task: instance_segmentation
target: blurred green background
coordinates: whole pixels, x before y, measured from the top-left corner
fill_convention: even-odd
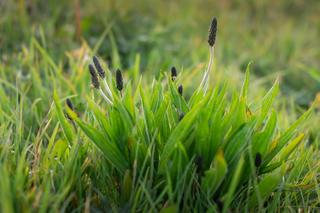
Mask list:
[[[266,81],[278,74],[282,77],[282,92],[286,95],[292,95],[298,104],[306,107],[320,89],[320,59],[320,0],[284,0],[236,1],[226,0],[222,1],[192,0],[175,1],[167,0],[150,1],[144,0],[131,1],[117,0],[93,0],[89,1],[73,0],[50,0],[46,1],[36,0],[1,0],[0,34],[1,60],[8,61],[15,58],[10,56],[19,53],[24,45],[28,44],[32,36],[38,39],[56,61],[64,60],[66,51],[78,49],[83,42],[87,42],[90,47],[94,46],[105,32],[98,54],[107,61],[112,60],[112,39],[116,43],[123,67],[131,67],[138,52],[141,56],[142,71],[153,74],[157,74],[173,65],[180,67],[186,67],[195,66],[206,61],[207,57],[207,50],[206,39],[208,26],[213,15],[218,18],[218,34],[216,51],[217,63],[224,66],[225,72],[242,71],[249,61],[254,61],[253,72],[256,76],[265,77]]]

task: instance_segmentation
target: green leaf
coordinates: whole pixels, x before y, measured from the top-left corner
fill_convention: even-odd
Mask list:
[[[121,184],[122,188],[122,192],[121,194],[123,202],[128,202],[130,198],[131,194],[132,186],[132,178],[130,172],[130,170],[126,170],[124,175],[122,185]]]
[[[140,90],[140,94],[142,102],[143,111],[144,119],[145,123],[144,121],[145,128],[144,128],[146,136],[147,136],[146,140],[150,142],[151,142],[152,139],[151,138],[153,134],[154,128],[153,128],[155,123],[154,116],[154,114],[152,113],[149,101],[146,97],[145,93],[147,92],[145,90],[144,92],[141,85]]]
[[[267,152],[268,146],[272,140],[273,137],[276,131],[277,123],[277,116],[274,110],[273,110],[263,130],[263,131],[256,133],[256,134],[253,139],[252,146],[253,153],[255,153],[259,152],[260,154],[264,154]]]
[[[192,110],[188,112],[185,116],[176,127],[173,131],[165,145],[161,155],[160,158],[160,168],[164,169],[164,164],[166,164],[172,152],[178,141],[180,141],[185,137],[187,136],[190,130],[194,123],[194,122],[206,101],[202,100],[194,106]]]
[[[246,103],[246,101],[248,92],[250,77],[250,67],[252,63],[253,62],[249,62],[246,69],[245,76],[245,80],[242,87],[240,94],[240,97],[244,99]]]
[[[116,41],[116,40],[112,31],[110,29],[109,38],[112,50],[112,66],[120,69],[122,68],[121,60],[119,54],[118,47]]]
[[[231,163],[237,160],[238,160],[239,156],[246,148],[251,141],[252,134],[254,129],[253,128],[255,124],[255,119],[251,122],[246,124],[244,124],[238,128],[238,129],[230,139],[230,140],[226,142],[225,151],[225,157],[228,163]]]
[[[257,126],[260,126],[263,121],[264,121],[268,114],[268,113],[270,110],[275,98],[279,92],[279,80],[277,79],[272,87],[268,92],[263,99],[261,103],[261,110],[260,114],[258,118]]]
[[[72,144],[73,142],[74,137],[73,130],[71,125],[67,120],[62,109],[61,103],[56,90],[54,90],[53,97],[54,102],[56,107],[56,113],[60,123],[61,123],[62,128],[65,135],[69,143]]]
[[[207,170],[204,175],[201,182],[201,187],[204,192],[206,192],[206,195],[209,197],[213,196],[216,191],[221,184],[224,179],[226,175],[228,170],[228,166],[224,158],[223,151],[219,150],[215,156],[213,163],[213,167]]]
[[[282,134],[278,140],[277,144],[276,144],[275,148],[272,149],[266,157],[263,163],[262,167],[266,166],[281,150],[288,142],[293,136],[295,133],[300,124],[306,120],[310,115],[313,110],[313,107],[312,107],[307,111],[297,120]]]
[[[186,102],[185,101],[183,97],[179,94],[177,89],[171,80],[169,78],[169,83],[170,93],[172,97],[172,101],[175,106],[181,111],[183,112],[187,112],[189,109]]]
[[[259,182],[253,195],[250,196],[248,203],[249,208],[252,208],[258,205],[259,203],[262,204],[265,199],[269,196],[271,195],[271,194],[279,184],[283,175],[283,169],[279,168],[273,172],[264,176],[262,180]]]
[[[281,162],[287,160],[287,159],[290,155],[303,140],[303,139],[305,135],[304,133],[300,133],[295,139],[290,142],[287,146],[283,148],[280,154],[280,160]]]
[[[242,154],[239,160],[235,171],[232,177],[232,179],[230,184],[226,195],[224,199],[224,205],[222,213],[223,211],[223,213],[227,212],[228,209],[232,201],[233,201],[235,192],[239,182],[240,182],[242,170],[243,170],[244,160],[244,158]]]
[[[127,168],[129,168],[128,162],[122,153],[118,148],[115,143],[115,141],[108,141],[106,137],[98,130],[94,127],[81,121],[77,116],[71,109],[67,108],[67,112],[69,116],[73,119],[82,130],[94,143],[103,153],[107,160],[117,169],[121,172],[124,173]]]
[[[276,162],[271,164],[267,166],[261,170],[262,173],[266,173],[275,169],[280,166],[283,162],[287,160],[290,155],[303,140],[304,136],[305,136],[304,133],[300,133],[296,138],[291,141],[288,145],[281,150],[279,158]]]
[[[170,205],[161,209],[160,213],[175,213],[180,212],[177,210],[179,210],[177,205]]]
[[[109,132],[111,128],[110,125],[109,125],[105,115],[93,100],[90,100],[92,99],[88,97],[87,100],[88,106],[89,108],[93,113],[100,126],[104,131],[110,138],[113,138],[110,134]]]

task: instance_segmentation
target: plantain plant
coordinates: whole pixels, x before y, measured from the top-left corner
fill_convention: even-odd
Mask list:
[[[89,65],[92,82],[97,94],[86,98],[90,116],[79,116],[69,99],[64,109],[68,115],[63,117],[63,110],[56,93],[55,97],[56,109],[66,137],[70,143],[74,142],[73,132],[78,128],[97,146],[107,161],[106,167],[112,171],[112,177],[110,184],[119,195],[117,207],[129,206],[130,211],[162,211],[179,210],[184,212],[191,211],[227,211],[234,208],[234,202],[245,194],[245,208],[249,209],[260,208],[272,197],[272,193],[280,186],[287,171],[292,169],[292,164],[288,162],[290,155],[304,139],[304,133],[299,131],[302,122],[307,119],[312,111],[312,107],[284,131],[279,125],[277,113],[272,106],[279,91],[279,81],[277,80],[261,100],[252,103],[248,100],[250,64],[247,66],[244,83],[240,92],[228,92],[228,83],[221,83],[213,87],[209,85],[209,75],[213,76],[211,71],[217,28],[217,21],[214,17],[209,32],[210,60],[199,87],[186,99],[176,68],[172,66],[171,73],[153,81],[152,85],[133,85],[132,81],[123,79],[122,73],[118,68],[114,78],[110,70],[104,71],[97,57],[93,58],[93,65]],[[77,124],[74,129],[69,122]]]

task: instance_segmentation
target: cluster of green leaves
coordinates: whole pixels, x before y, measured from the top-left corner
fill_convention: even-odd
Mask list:
[[[177,90],[177,81],[173,81],[167,76],[153,82],[151,88],[145,88],[139,83],[134,90],[130,81],[126,84],[124,92],[120,94],[113,85],[114,105],[99,104],[99,99],[87,98],[89,113],[84,118],[80,118],[77,113],[66,107],[68,115],[94,144],[98,147],[106,159],[114,180],[120,184],[119,192],[121,199],[119,206],[126,204],[134,211],[142,211],[150,208],[156,211],[170,204],[183,211],[191,210],[196,207],[200,210],[204,210],[221,208],[224,212],[231,208],[233,200],[244,191],[248,194],[246,208],[262,207],[263,203],[279,185],[287,170],[291,168],[291,164],[286,163],[290,155],[303,140],[304,133],[297,134],[300,124],[311,114],[312,108],[306,112],[286,130],[280,131],[278,125],[276,112],[272,108],[272,104],[279,90],[278,80],[260,101],[249,104],[247,98],[249,82],[249,65],[241,92],[228,93],[227,82],[217,86],[212,90],[205,92],[199,87],[187,101]],[[64,115],[58,98],[55,94],[55,102],[60,122],[63,127],[66,137],[72,144],[75,131]],[[262,155],[262,165],[255,165],[256,155]],[[145,187],[150,187],[152,194],[143,194]],[[198,206],[184,205],[197,202]],[[114,80],[109,78],[111,84],[115,85]]]
[[[245,4],[239,1],[202,1],[184,0],[183,5],[174,1],[126,1],[120,0],[66,1],[58,3],[54,0],[0,1],[0,50],[0,212],[44,212],[71,211],[75,212],[102,211],[110,208],[114,211],[133,209],[144,211],[163,209],[172,210],[181,209],[198,211],[224,205],[240,211],[255,206],[260,209],[265,208],[271,212],[285,210],[310,209],[319,207],[319,176],[320,170],[319,147],[319,112],[312,113],[304,129],[309,132],[282,166],[282,160],[292,148],[282,151],[289,145],[294,148],[302,136],[297,132],[267,165],[263,165],[270,156],[270,140],[266,152],[262,154],[262,165],[257,169],[252,164],[257,150],[245,149],[239,159],[244,159],[238,183],[232,181],[229,173],[238,173],[228,152],[235,153],[229,148],[220,146],[207,150],[193,141],[200,140],[200,144],[209,143],[197,137],[223,138],[224,143],[238,131],[233,128],[222,136],[203,133],[215,128],[222,128],[219,123],[210,128],[200,121],[206,115],[201,108],[189,130],[179,127],[184,136],[164,155],[165,144],[183,119],[178,122],[183,112],[186,117],[205,96],[189,99],[200,80],[204,62],[207,55],[207,47],[203,45],[209,20],[214,13],[221,22],[216,50],[217,55],[214,84],[221,85],[209,93],[203,104],[204,108],[213,97],[224,96],[223,103],[227,114],[239,94],[232,92],[241,87],[242,72],[248,62],[253,59],[252,73],[258,77],[250,82],[250,100],[256,100],[249,105],[243,128],[247,128],[252,116],[259,116],[262,109],[259,100],[265,93],[275,75],[281,74],[281,96],[275,100],[273,106],[260,126],[254,125],[248,145],[268,135],[261,133],[272,126],[269,120],[272,116],[276,124],[271,143],[271,150],[279,143],[286,130],[305,109],[319,90],[319,12],[320,0],[307,1],[275,0],[251,1]],[[125,92],[122,98],[118,97],[114,107],[103,104],[99,98],[87,97],[89,89],[86,55],[98,54],[107,60],[111,56],[110,67],[122,67],[132,93]],[[93,127],[105,140],[112,141],[117,145],[110,145],[113,155],[99,150],[79,128],[75,121],[70,122],[65,116],[64,100],[72,98],[80,121]],[[184,73],[173,83],[161,77],[162,71],[168,69],[174,63]],[[122,106],[132,120],[132,125],[121,129],[122,121],[110,123],[117,118],[121,118],[122,112],[110,113]],[[108,131],[101,127],[90,104],[106,116]],[[162,100],[169,105],[162,117],[155,100]],[[184,98],[170,93],[182,83],[184,87]],[[155,87],[159,87],[163,98],[153,97]],[[120,159],[110,160],[120,152],[126,163]],[[119,146],[117,138],[123,133],[123,146]],[[76,20],[77,6],[79,2],[80,20]],[[160,164],[159,157],[167,158],[167,163]],[[132,149],[122,152],[128,143]],[[144,76],[138,87],[140,72]],[[273,193],[268,192],[266,185],[271,186]],[[220,83],[228,78],[228,86]],[[269,180],[278,179],[280,174],[282,178],[280,182]],[[128,111],[128,102],[131,98],[132,104]],[[158,122],[166,126],[158,129]],[[159,80],[149,83],[154,76]],[[53,103],[52,90],[56,89]],[[103,143],[100,150],[108,148]],[[131,134],[127,128],[133,126]],[[119,93],[114,89],[115,98]],[[114,133],[108,137],[107,131]],[[268,205],[262,206],[264,199]],[[231,196],[234,200],[228,205]],[[200,131],[199,125],[205,127]]]

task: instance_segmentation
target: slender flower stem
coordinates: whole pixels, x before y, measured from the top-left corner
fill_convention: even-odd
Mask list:
[[[106,91],[107,91],[108,95],[110,96],[111,100],[113,100],[113,96],[109,86],[108,85],[107,80],[106,82],[106,78],[104,78],[103,81],[102,81]]]
[[[111,105],[113,105],[113,103],[105,94],[101,88],[100,87],[99,91],[102,96],[105,100],[107,102]]]
[[[205,95],[209,85],[210,71],[213,63],[214,55],[214,48],[216,40],[217,26],[217,20],[214,16],[213,18],[209,29],[208,42],[208,43],[210,47],[210,57],[208,65],[207,70],[206,70],[200,85],[199,90],[199,92],[202,88]]]
[[[211,68],[213,64],[214,56],[214,46],[210,46],[210,57],[208,65],[202,80],[200,85],[201,86],[199,87],[204,89],[204,92],[206,92],[208,87],[210,75]]]

